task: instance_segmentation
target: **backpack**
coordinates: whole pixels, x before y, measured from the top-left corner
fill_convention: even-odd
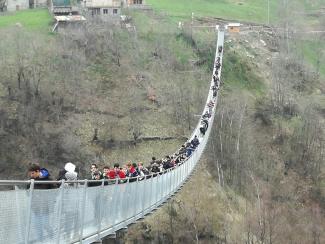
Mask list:
[[[50,176],[49,171],[45,168],[41,168],[40,171],[40,176],[41,174],[40,178],[48,178]]]

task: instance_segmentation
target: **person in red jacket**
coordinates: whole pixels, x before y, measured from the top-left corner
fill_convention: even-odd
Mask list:
[[[107,178],[112,180],[116,178],[116,174],[114,169],[110,169],[108,173],[106,174]]]
[[[126,176],[124,172],[119,168],[119,164],[114,164],[114,168],[109,170],[108,174],[107,172],[107,177],[112,180],[115,179],[126,179]],[[122,182],[124,181],[120,181],[118,182]]]
[[[128,166],[128,169],[129,175],[127,176],[131,178],[130,181],[131,182],[138,180],[135,178],[139,176],[139,174],[137,170],[137,164],[135,163],[131,164],[130,162],[127,166]]]
[[[121,180],[118,182],[123,182],[121,183],[126,182],[122,180],[125,179],[126,179],[126,175],[122,169],[118,168],[117,170],[116,168],[117,177]]]

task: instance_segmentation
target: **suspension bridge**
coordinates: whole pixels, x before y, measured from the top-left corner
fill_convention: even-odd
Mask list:
[[[185,183],[198,163],[206,147],[213,123],[218,97],[218,90],[213,92],[212,87],[216,84],[212,77],[206,104],[213,102],[213,107],[204,106],[202,115],[208,111],[212,114],[208,120],[208,128],[203,136],[200,131],[200,120],[189,140],[193,139],[196,134],[199,138],[200,143],[193,153],[183,163],[161,173],[154,174],[141,178],[129,179],[121,185],[117,179],[107,185],[103,180],[101,186],[93,187],[88,187],[89,180],[82,180],[71,182],[78,186],[67,187],[64,181],[38,182],[33,180],[25,181],[14,181],[0,180],[0,185],[12,186],[14,190],[0,191],[0,243],[16,243],[20,244],[39,243],[77,243],[86,244],[98,241],[140,220],[158,208],[176,193]],[[224,30],[218,28],[218,34],[213,73],[218,75],[217,84],[220,88],[220,79],[222,64],[224,37]],[[47,183],[60,184],[59,188],[47,190],[34,189],[35,184],[49,184]],[[220,64],[219,70],[215,65],[218,59]]]

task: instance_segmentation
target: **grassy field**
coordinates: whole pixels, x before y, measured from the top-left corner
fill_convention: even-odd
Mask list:
[[[201,17],[205,16],[212,17],[217,17],[236,20],[256,22],[257,23],[268,23],[268,8],[270,19],[270,23],[276,23],[278,12],[282,9],[281,5],[283,1],[273,0],[200,0],[147,0],[146,2],[151,5],[155,10],[162,11],[169,15],[175,20],[190,19],[192,11],[196,17]],[[297,0],[290,2],[289,11],[292,8],[303,12],[303,9],[308,12],[318,11],[321,7],[325,7],[323,1],[319,0],[312,1],[300,0]],[[308,17],[313,21],[313,15]],[[317,24],[320,19],[317,19],[316,22]],[[269,8],[268,7],[269,2]]]
[[[48,32],[50,29],[51,17],[47,9],[34,9],[32,10],[24,10],[16,12],[3,14],[4,15],[0,15],[0,28],[3,28],[13,26],[17,23],[19,23],[24,27],[27,29],[34,31],[43,32]]]
[[[147,3],[152,5],[154,9],[165,11],[175,19],[186,19],[190,18],[192,12],[198,17],[206,16],[213,17],[220,17],[229,19],[240,20],[252,21],[260,23],[266,23],[268,14],[268,5],[266,0],[249,0],[245,1],[227,0],[176,0],[178,1],[170,0],[147,0]],[[277,6],[277,0],[270,0],[270,15],[271,21],[274,17],[276,12]]]

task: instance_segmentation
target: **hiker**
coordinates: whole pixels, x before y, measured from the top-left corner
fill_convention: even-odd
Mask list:
[[[216,70],[220,70],[219,69],[221,66],[219,62],[217,62],[215,66]]]
[[[126,181],[126,175],[125,166],[123,170],[123,168],[115,168],[116,174],[119,179],[119,183],[125,183]]]
[[[211,99],[207,105],[209,108],[214,106],[214,103]]]
[[[200,144],[199,140],[196,134],[193,139],[191,141],[192,146],[195,148]]]
[[[29,168],[28,170],[28,174],[30,178],[30,179],[34,179],[36,181],[51,181],[52,179],[50,176],[49,172],[47,169],[43,168],[36,164],[32,164]],[[55,187],[53,186],[55,185],[47,183],[49,184],[34,184],[34,189],[51,189]]]
[[[219,81],[219,79],[217,75],[213,75],[213,79],[214,83],[218,83]]]
[[[211,117],[211,113],[210,115],[209,111],[207,111],[203,114],[202,118],[206,119],[207,117],[207,119]]]
[[[75,171],[76,167],[73,163],[69,162],[65,164],[64,169],[66,171],[63,178],[62,179],[66,180],[65,186],[77,186],[77,184],[75,183],[67,183],[70,181],[76,181],[78,178],[78,173]]]
[[[158,163],[155,162],[155,164],[154,162],[151,166],[151,173],[155,173],[153,174],[158,173],[160,172],[160,168]]]
[[[186,152],[186,148],[184,143],[179,150],[178,154],[181,155],[185,154]]]
[[[88,182],[88,187],[100,187],[102,184],[103,175],[102,174],[99,170],[95,170],[97,171],[92,171],[92,179],[90,180],[97,180],[94,182]],[[94,189],[97,197],[96,198],[92,198],[91,203],[92,201],[94,212],[94,217],[95,219],[99,219],[101,217],[99,212],[98,211],[99,207],[100,209],[100,203],[102,198],[100,193],[98,195],[99,191]],[[97,166],[96,167],[97,169]]]
[[[56,179],[58,180],[56,181],[60,181],[64,179],[65,181],[66,179],[65,175],[67,171],[66,171],[64,168],[60,170],[58,175]]]
[[[108,173],[109,175],[110,167],[108,166],[104,166],[103,169],[103,178],[105,179],[109,179]]]
[[[53,234],[53,230],[49,222],[50,207],[44,194],[34,194],[32,200],[32,205],[33,207],[31,211],[31,220],[32,226],[31,224],[30,230],[33,234],[33,232],[37,233],[38,240],[44,240],[48,237],[51,237]],[[54,185],[49,183],[43,184],[36,184],[37,181],[48,181],[52,180],[49,173],[47,169],[43,168],[36,164],[32,164],[28,170],[28,174],[31,179],[35,180],[34,187],[35,190],[45,190],[54,188]],[[41,226],[39,225],[41,222]],[[27,187],[30,188],[30,186]]]
[[[99,186],[102,185],[102,182],[98,180],[102,180],[103,178],[103,177],[100,171],[96,171],[92,173],[92,179],[90,180],[97,180],[97,182],[88,182],[88,186],[91,187]]]
[[[97,179],[96,178],[94,174],[95,172],[99,172],[101,175],[101,173],[98,169],[98,168],[97,164],[93,163],[92,165],[91,163],[91,175],[90,179],[93,180]]]
[[[219,87],[215,85],[213,87],[212,85],[213,97],[216,97],[217,95],[217,91],[218,93]]]
[[[115,179],[119,179],[119,183],[121,183],[125,182],[126,176],[126,175],[122,169],[120,169],[120,167],[118,163],[115,163],[113,169],[110,169],[110,170],[108,174],[108,178],[112,180]]]
[[[208,120],[207,119],[203,119],[202,122],[202,123],[207,130],[208,128]]]
[[[98,168],[97,164],[93,163],[92,165],[91,163],[91,175],[90,180],[99,180],[103,179],[102,173],[98,170]],[[89,182],[88,185],[90,187],[99,186],[103,183],[99,182]]]
[[[106,175],[107,178],[111,180],[116,179],[116,175],[115,166],[117,165],[118,168],[120,166],[118,164],[114,164],[114,167],[111,169],[109,171]]]
[[[139,174],[137,170],[136,171],[137,166],[136,163],[131,164],[130,162],[127,166],[128,166],[128,175],[127,175],[130,179],[129,178],[129,182],[132,182],[138,180],[135,178],[139,176]]]
[[[108,185],[110,183],[109,178],[110,180],[109,176],[110,168],[109,166],[105,166],[104,165],[103,170],[102,176],[104,180],[105,180],[104,185]]]
[[[142,162],[139,162],[138,164],[138,168],[137,168],[140,175],[142,176],[149,175],[150,172],[149,171],[145,166],[144,167]]]
[[[132,163],[128,164],[129,176],[130,177],[137,177],[139,174],[137,170],[137,164],[135,163],[130,164]]]
[[[200,130],[201,133],[204,137],[206,130],[204,127],[204,126],[201,125]]]
[[[209,110],[209,112],[207,113],[212,114],[212,112],[214,105],[214,103],[211,99],[208,104],[207,105],[207,106]],[[202,117],[205,119],[204,114]],[[207,117],[210,118],[210,117],[211,116]]]
[[[58,181],[63,180],[67,180],[67,176],[66,178],[67,173],[69,173],[70,177],[77,178],[77,172],[75,172],[76,167],[73,163],[69,162],[65,164],[64,168],[59,171],[59,174],[57,178]],[[71,176],[74,175],[76,176]]]
[[[152,157],[152,159],[150,163],[151,166],[153,164],[156,163],[156,157]]]
[[[202,121],[201,119],[200,131],[202,135],[205,135],[206,130],[207,132],[208,126],[208,120],[207,119],[203,119]]]
[[[168,154],[165,159],[163,161],[163,166],[162,166],[164,170],[166,170],[173,167],[172,163],[171,162],[171,158]]]
[[[218,47],[218,53],[221,53],[223,48],[221,45]]]
[[[192,154],[192,153],[195,149],[190,142],[187,142],[186,147],[186,157],[190,157]]]

